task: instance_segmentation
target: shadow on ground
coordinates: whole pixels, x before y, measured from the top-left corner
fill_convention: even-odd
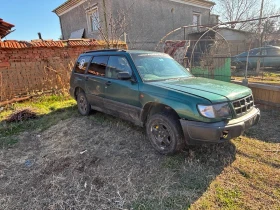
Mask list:
[[[280,128],[280,113],[279,111],[267,110],[262,110],[261,113],[261,119],[258,125],[255,126],[245,132],[245,135],[251,138],[254,138],[265,142],[274,143],[280,143],[280,138],[279,134]]]
[[[18,143],[11,147],[0,150],[0,206],[4,209],[144,209],[186,209],[206,191],[212,180],[222,172],[225,167],[235,160],[236,147],[230,142],[223,144],[189,148],[177,155],[169,157],[157,154],[152,148],[145,136],[144,130],[129,123],[101,113],[95,113],[88,117],[77,116],[76,111],[72,110],[59,110],[55,113],[44,117],[49,120],[56,120],[54,124],[39,126],[46,121],[36,121],[35,129],[28,129],[12,137],[18,139]]]

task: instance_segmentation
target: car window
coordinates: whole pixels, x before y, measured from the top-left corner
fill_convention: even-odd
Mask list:
[[[132,71],[130,66],[126,58],[122,56],[110,56],[106,70],[106,77],[111,78],[117,79],[118,77],[118,73],[121,72],[127,72],[131,75],[132,75]]]
[[[273,56],[280,56],[280,49],[269,49],[268,51],[268,55]]]
[[[90,62],[91,58],[91,56],[81,56],[78,60],[74,69],[74,71],[75,73],[84,74],[85,72],[89,62]]]
[[[190,73],[182,66],[176,61],[168,55],[161,53],[145,53],[141,54],[131,54],[137,69],[140,74],[142,79],[145,81],[156,81],[172,79],[178,79],[183,78],[192,77],[191,73]]]
[[[253,56],[258,54],[256,53],[259,53],[259,49],[254,49],[249,51],[249,56]]]
[[[110,56],[97,56],[95,57],[94,57],[88,69],[88,72],[87,73],[92,75],[99,76],[105,76],[105,71],[109,57]]]
[[[262,55],[267,55],[267,50],[266,49],[262,49],[260,53],[260,51],[256,54],[257,56],[261,54]]]

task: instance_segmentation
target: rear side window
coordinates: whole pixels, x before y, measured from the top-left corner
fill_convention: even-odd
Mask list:
[[[100,76],[104,77],[105,76],[105,72],[107,65],[109,57],[110,56],[96,56],[98,57],[94,57],[88,69],[88,74],[94,75],[96,76]]]
[[[280,49],[269,49],[268,51],[268,55],[273,56],[280,56]]]
[[[74,72],[77,73],[81,74],[85,74],[85,72],[89,62],[90,62],[91,58],[91,56],[81,56],[78,60],[75,67]]]

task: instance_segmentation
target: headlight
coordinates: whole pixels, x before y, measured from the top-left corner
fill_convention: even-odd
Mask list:
[[[223,104],[207,105],[198,105],[198,109],[202,116],[209,118],[226,118],[230,116],[231,114],[230,108],[228,104],[229,103],[221,103]]]

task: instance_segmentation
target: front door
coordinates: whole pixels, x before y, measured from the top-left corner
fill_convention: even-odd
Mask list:
[[[127,72],[133,77],[132,69],[126,57],[122,56],[110,56],[109,58],[105,76],[107,80],[105,84],[105,92],[104,107],[120,117],[128,120],[135,121],[139,120],[140,112],[139,92],[138,83],[133,80],[122,80],[118,79],[118,72]]]

